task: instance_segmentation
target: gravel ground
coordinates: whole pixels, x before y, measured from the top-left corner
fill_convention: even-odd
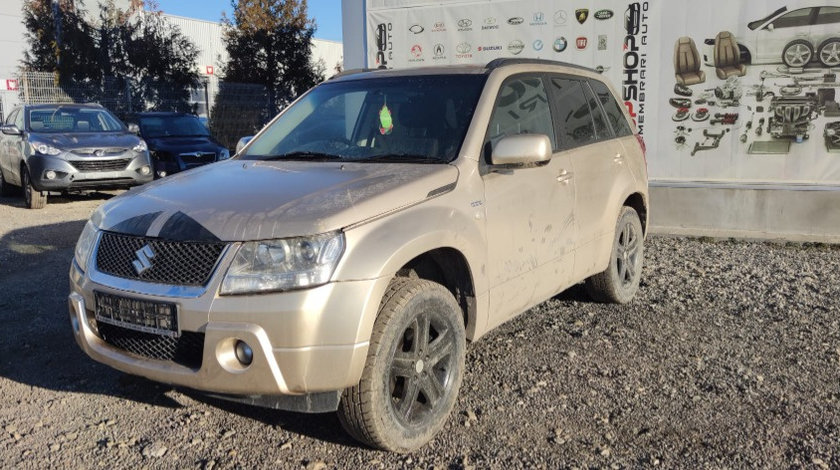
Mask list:
[[[462,394],[445,430],[431,444],[411,455],[396,455],[362,448],[344,434],[335,415],[304,415],[231,404],[116,372],[87,358],[74,344],[66,314],[67,274],[75,240],[92,210],[109,196],[54,198],[45,210],[29,211],[16,199],[0,199],[0,443],[0,461],[5,468],[449,468],[631,468],[659,466],[665,468],[840,468],[840,247],[657,237],[649,239],[641,294],[628,306],[594,304],[578,285],[508,323],[469,347]]]

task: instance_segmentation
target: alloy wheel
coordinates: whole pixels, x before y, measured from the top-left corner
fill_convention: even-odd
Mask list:
[[[638,265],[640,258],[641,244],[641,240],[633,224],[628,221],[623,227],[619,236],[616,254],[617,269],[620,281],[625,287],[633,283],[637,275]]]

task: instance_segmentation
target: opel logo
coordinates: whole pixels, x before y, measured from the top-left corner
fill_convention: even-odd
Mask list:
[[[145,272],[152,267],[152,260],[155,256],[154,252],[149,244],[146,244],[140,249],[135,252],[137,258],[132,263],[134,268],[138,275],[141,275]]]

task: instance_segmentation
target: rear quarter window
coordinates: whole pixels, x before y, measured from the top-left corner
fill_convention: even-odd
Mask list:
[[[590,85],[593,91],[600,101],[606,115],[608,121],[612,128],[615,135],[620,137],[632,135],[632,129],[626,118],[622,109],[606,84],[598,80],[590,80]]]

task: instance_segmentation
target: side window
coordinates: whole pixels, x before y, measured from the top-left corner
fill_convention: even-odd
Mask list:
[[[527,134],[544,134],[548,136],[552,144],[552,149],[557,147],[547,95],[542,79],[538,77],[517,77],[510,80],[503,85],[498,95],[488,131],[487,141],[484,148],[488,150],[488,156],[499,140],[508,135]]]
[[[819,14],[816,21],[816,24],[835,24],[840,23],[840,7],[821,7]]]
[[[598,80],[591,80],[590,83],[593,91],[600,101],[606,114],[606,118],[612,127],[615,134],[620,137],[632,135],[632,129],[628,122],[622,109],[606,84]]]
[[[772,23],[775,29],[783,28],[800,27],[810,25],[811,16],[813,8],[805,8],[803,9],[795,10],[779,18]]]
[[[584,84],[583,87],[586,99],[589,103],[589,106],[595,129],[595,133],[596,139],[600,140],[607,139],[612,137],[612,132],[607,124],[603,113],[590,87]]]
[[[552,78],[551,82],[555,97],[558,114],[558,121],[560,137],[560,148],[567,149],[588,144],[596,140],[595,129],[589,105],[583,91],[580,81],[575,79],[559,78]]]

